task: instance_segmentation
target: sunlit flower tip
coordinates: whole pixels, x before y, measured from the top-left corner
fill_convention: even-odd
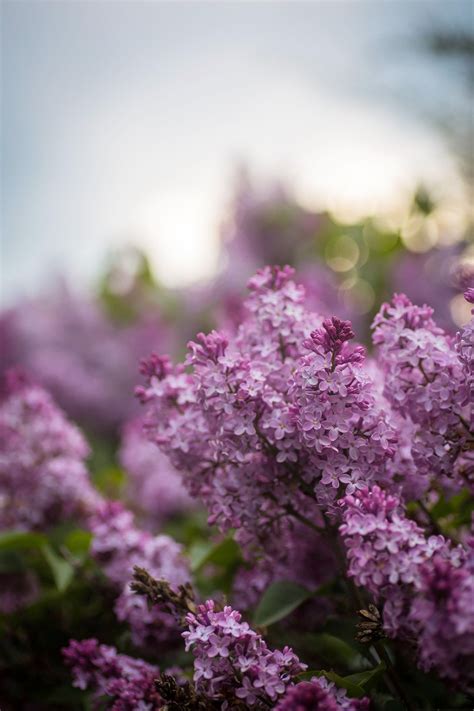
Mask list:
[[[249,280],[247,286],[250,291],[259,291],[263,289],[271,289],[276,290],[280,289],[294,277],[295,271],[293,268],[288,265],[281,267],[276,265],[274,266],[267,266],[257,271],[255,275]]]
[[[197,334],[196,341],[189,341],[187,346],[190,351],[187,361],[190,364],[203,364],[209,361],[217,362],[218,358],[224,355],[228,344],[228,340],[224,334],[214,330],[207,335],[201,332]]]

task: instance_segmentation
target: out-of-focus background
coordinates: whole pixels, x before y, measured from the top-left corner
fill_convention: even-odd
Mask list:
[[[250,274],[266,264],[291,264],[306,287],[311,308],[352,319],[359,340],[370,343],[370,322],[380,303],[394,291],[405,291],[414,301],[431,303],[440,326],[452,332],[470,316],[462,292],[474,273],[472,223],[474,6],[470,0],[295,2],[6,2],[2,3],[2,297],[0,370],[19,363],[50,389],[70,414],[92,431],[119,427],[133,412],[138,359],[152,350],[181,355],[186,341],[202,328],[235,328],[241,316],[241,297]]]
[[[2,169],[3,297],[8,303],[48,282],[53,272],[65,274],[77,285],[90,284],[102,271],[107,253],[131,242],[147,252],[158,278],[167,286],[183,286],[215,275],[221,260],[217,230],[229,211],[238,168],[244,166],[260,188],[276,180],[286,185],[296,201],[310,211],[328,210],[345,223],[373,214],[389,227],[402,227],[403,244],[415,252],[454,244],[466,233],[469,193],[463,168],[472,160],[472,54],[473,4],[468,0],[293,2],[12,2],[2,2]],[[414,236],[415,227],[407,217],[415,192],[422,188],[435,214],[424,237]]]

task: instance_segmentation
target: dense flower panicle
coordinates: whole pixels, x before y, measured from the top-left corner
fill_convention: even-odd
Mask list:
[[[284,696],[275,707],[275,711],[369,711],[370,707],[369,698],[355,699],[348,698],[344,689],[337,689],[333,683],[328,681],[323,677],[314,677],[309,681],[300,682],[294,686],[290,686],[287,690]]]
[[[140,520],[150,527],[155,528],[174,515],[189,511],[195,505],[184,487],[182,479],[169,460],[159,449],[148,440],[143,431],[143,421],[139,417],[128,423],[123,429],[119,457],[121,464],[128,476],[126,494],[127,498],[140,515]]]
[[[193,369],[187,373],[181,365],[172,369],[167,361],[158,367],[156,355],[142,370],[147,376],[146,386],[138,388],[138,395],[148,407],[145,425],[151,440],[158,444],[184,476],[184,481],[193,495],[201,498],[209,509],[211,522],[223,528],[237,528],[237,538],[247,552],[254,545],[278,548],[275,544],[291,527],[288,512],[309,516],[314,520],[319,516],[316,501],[326,504],[337,497],[339,488],[352,490],[371,480],[383,481],[388,471],[387,463],[393,455],[394,434],[381,410],[376,407],[370,380],[362,370],[362,348],[346,343],[353,335],[349,324],[334,318],[324,321],[304,308],[304,289],[293,282],[291,268],[265,267],[249,281],[250,294],[245,303],[247,315],[234,337],[214,331],[208,335],[200,334],[190,345],[186,365]],[[281,548],[273,553],[285,556]]]
[[[362,490],[339,501],[343,511],[343,522],[340,529],[346,548],[349,563],[348,574],[369,591],[375,600],[383,603],[383,624],[388,636],[399,637],[416,644],[420,665],[426,669],[434,668],[441,675],[465,688],[470,688],[474,683],[474,604],[474,575],[465,549],[461,546],[453,546],[442,536],[426,537],[422,529],[402,513],[399,500],[375,486],[370,490]]]
[[[196,614],[189,613],[186,617],[188,628],[183,634],[187,650],[192,649],[194,656],[194,681],[198,690],[204,692],[210,699],[221,699],[228,704],[225,708],[232,708],[232,702],[242,701],[249,706],[258,709],[268,708],[269,701],[275,702],[285,691],[288,685],[292,683],[297,674],[305,669],[291,649],[286,646],[282,651],[269,649],[262,637],[249,627],[248,623],[242,621],[240,613],[228,606],[219,611],[212,600],[198,607]]]
[[[136,528],[133,515],[118,502],[106,502],[89,523],[94,536],[91,548],[92,554],[101,565],[105,573],[116,587],[119,594],[115,606],[116,616],[122,621],[126,621],[130,626],[133,642],[138,645],[145,646],[157,640],[165,640],[176,636],[176,625],[172,616],[158,607],[148,609],[145,599],[132,593],[129,586],[132,576],[134,565],[145,568],[157,579],[165,578],[174,587],[189,580],[189,569],[183,556],[181,546],[168,536],[164,535],[153,536],[147,532]]]
[[[162,708],[162,703],[154,683],[158,673],[158,669],[142,660],[118,653],[115,648],[101,644],[95,639],[86,639],[81,641],[71,640],[68,646],[62,650],[66,664],[71,668],[74,686],[93,691],[97,709],[103,708],[103,697],[106,697],[106,708],[112,711],[157,711]]]
[[[474,435],[470,427],[472,412],[472,402],[469,397],[469,379],[466,367],[469,356],[466,349],[466,357],[460,358],[459,352],[465,350],[460,337],[456,351],[454,341],[438,328],[432,318],[432,309],[426,305],[421,307],[413,305],[405,295],[395,295],[391,303],[384,304],[374,321],[374,342],[378,347],[378,359],[384,370],[385,383],[384,394],[395,410],[415,425],[412,453],[420,477],[424,479],[426,489],[434,478],[450,491],[470,480],[474,470],[473,452],[474,444]]]
[[[289,688],[282,699],[275,708],[275,711],[338,711],[339,707],[333,697],[317,683],[306,681]]]
[[[294,400],[292,411],[299,435],[299,439],[308,453],[311,471],[319,472],[320,479],[316,485],[318,500],[327,504],[335,498],[342,485],[348,494],[372,481],[390,483],[390,461],[393,457],[396,434],[378,402],[373,381],[361,366],[363,359],[363,349],[359,346],[351,346],[346,342],[354,336],[349,323],[333,318],[324,321],[322,328],[315,330],[305,344],[310,353],[302,357],[294,374],[290,392]]]
[[[467,565],[458,568],[441,556],[435,555],[432,560],[421,566],[417,592],[410,609],[410,621],[415,627],[419,636],[417,640],[420,664],[425,670],[437,669],[440,673],[467,690],[474,693],[474,571]]]
[[[0,402],[0,528],[15,528],[29,530],[46,528],[70,517],[83,519],[94,510],[101,498],[92,487],[84,461],[90,451],[80,431],[70,423],[47,392],[17,371],[10,371],[6,378],[4,398]]]
[[[343,511],[343,520],[340,531],[345,541],[349,565],[349,574],[354,577],[358,585],[365,586],[377,599],[383,595],[385,589],[395,585],[412,585],[418,578],[421,564],[438,552],[446,556],[454,555],[443,536],[432,536],[427,540],[424,532],[414,521],[407,519],[400,509],[400,501],[394,496],[388,495],[376,485],[371,490],[363,489],[352,495],[348,495],[339,502]],[[463,554],[457,549],[458,557]]]

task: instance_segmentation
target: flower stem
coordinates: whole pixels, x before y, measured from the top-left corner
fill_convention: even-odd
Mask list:
[[[395,690],[396,694],[407,710],[408,711],[416,711],[416,709],[409,700],[402,686],[395,668],[384,646],[383,642],[376,642],[374,646],[381,660],[385,663],[387,670],[387,674]]]

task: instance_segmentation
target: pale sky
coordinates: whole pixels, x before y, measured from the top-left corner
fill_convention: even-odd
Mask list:
[[[149,251],[159,276],[169,285],[185,284],[210,275],[217,265],[217,226],[229,196],[236,167],[244,162],[259,180],[286,179],[304,203],[356,214],[386,210],[422,181],[441,193],[460,189],[454,161],[437,129],[423,117],[420,109],[445,104],[456,106],[461,89],[449,72],[424,55],[419,46],[421,34],[433,28],[472,25],[472,3],[461,0],[354,0],[346,2],[178,2],[2,1],[2,291],[7,302],[46,283],[52,272],[65,272],[78,284],[89,282],[99,273],[108,250],[131,239]]]

